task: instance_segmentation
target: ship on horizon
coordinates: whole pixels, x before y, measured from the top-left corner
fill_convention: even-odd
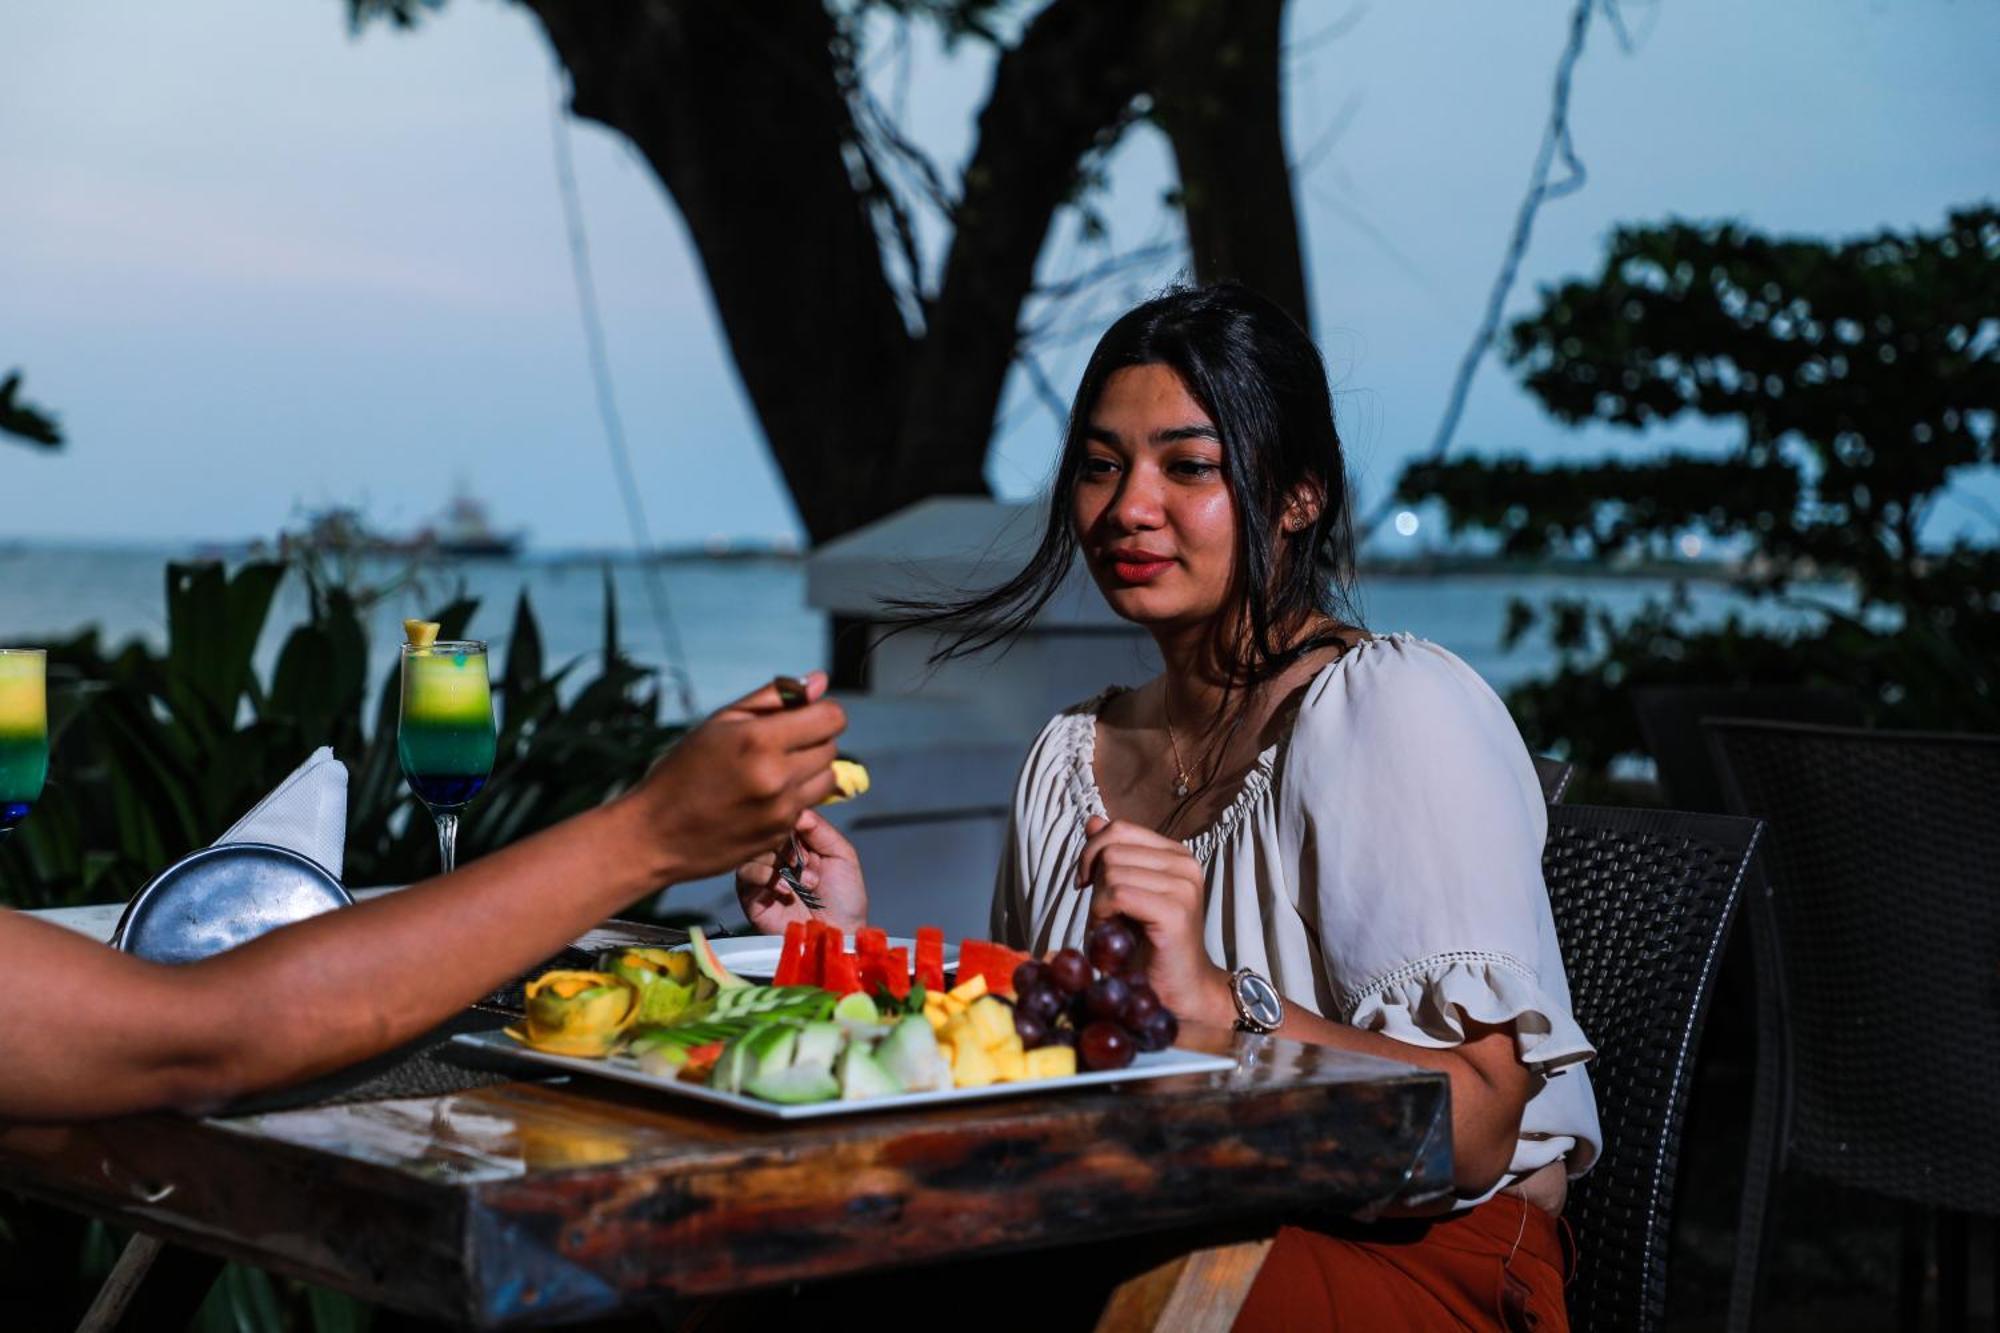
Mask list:
[[[429,556],[463,559],[510,559],[518,556],[526,546],[527,534],[524,529],[500,530],[493,526],[487,506],[463,487],[455,493],[436,522],[425,524],[402,536],[371,529],[359,508],[337,505],[305,512],[303,530],[282,533],[279,546],[307,546],[366,555]]]

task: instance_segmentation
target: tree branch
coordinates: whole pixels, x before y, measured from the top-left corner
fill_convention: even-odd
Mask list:
[[[1109,5],[1097,0],[1055,0],[1033,18],[1017,44],[999,57],[991,93],[978,121],[978,143],[965,175],[955,234],[942,274],[918,368],[912,378],[899,455],[911,469],[920,461],[947,490],[983,493],[986,447],[1017,342],[1017,326],[1053,216],[1072,190],[1079,162],[1108,126],[1116,125],[1144,86],[1145,71],[1132,34],[1159,20],[1165,0]],[[946,460],[935,457],[940,447],[953,450]]]
[[[847,151],[860,136],[829,52],[841,36],[822,0],[771,0],[749,13],[727,0],[647,0],[611,5],[527,0],[572,77],[574,112],[622,132],[636,145],[672,194],[697,249],[736,365],[810,534],[819,541],[866,520],[873,497],[894,474],[897,406],[909,367],[911,337],[889,280],[869,199],[850,173]]]

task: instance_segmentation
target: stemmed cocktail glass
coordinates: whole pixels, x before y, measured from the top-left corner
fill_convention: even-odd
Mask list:
[[[48,735],[46,689],[46,653],[43,649],[0,648],[0,838],[4,838],[25,818],[40,795],[48,768]]]
[[[404,644],[401,663],[401,708],[398,738],[399,759],[408,785],[436,821],[443,872],[455,869],[458,817],[485,785],[495,760],[496,739],[485,643],[474,641],[439,641],[426,645]]]

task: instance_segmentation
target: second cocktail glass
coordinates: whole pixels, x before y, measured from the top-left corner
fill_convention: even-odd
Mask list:
[[[458,816],[485,786],[495,759],[496,739],[485,643],[474,641],[441,641],[422,647],[406,644],[402,648],[401,705],[398,740],[399,759],[408,786],[436,820],[443,872],[455,869]]]
[[[0,648],[0,838],[4,838],[26,817],[41,793],[48,767],[48,736],[46,690],[46,651],[39,649]]]

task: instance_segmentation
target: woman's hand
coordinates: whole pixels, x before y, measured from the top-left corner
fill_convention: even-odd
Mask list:
[[[1128,822],[1091,818],[1086,825],[1087,840],[1079,860],[1078,883],[1094,888],[1090,912],[1093,920],[1125,915],[1144,931],[1143,972],[1164,1005],[1183,1021],[1229,1027],[1236,1017],[1227,974],[1208,959],[1204,946],[1205,879],[1199,864],[1182,843]]]
[[[765,687],[716,712],[663,754],[629,797],[640,804],[658,862],[673,869],[671,879],[687,880],[728,871],[780,843],[800,816],[836,790],[831,767],[846,717],[838,704],[825,698],[826,676],[816,672],[806,678],[809,704],[785,709],[774,685]]]
[[[800,879],[817,894],[825,907],[817,916],[844,931],[852,931],[867,923],[867,895],[862,871],[854,847],[827,819],[809,810],[801,815],[795,827],[801,851]],[[810,921],[814,916],[776,874],[777,851],[766,851],[736,871],[736,891],[744,913],[759,933],[780,935],[791,921]]]

